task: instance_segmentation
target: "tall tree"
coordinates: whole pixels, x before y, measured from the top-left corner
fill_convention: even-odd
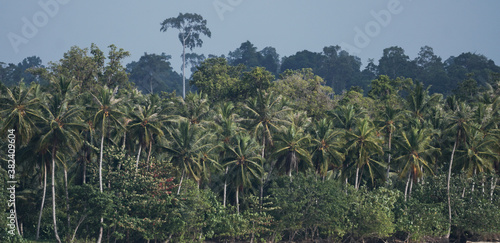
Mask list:
[[[136,165],[136,170],[137,172],[141,151],[143,147],[149,148],[149,150],[146,162],[147,166],[149,166],[149,162],[153,145],[153,141],[155,138],[155,136],[162,137],[164,134],[162,130],[163,125],[160,119],[159,113],[160,113],[159,101],[159,97],[155,95],[150,95],[146,101],[146,105],[137,105],[132,113],[130,113],[131,119],[128,125],[128,130],[134,138],[138,138],[139,148],[137,156]]]
[[[408,183],[411,180],[411,186],[415,180],[423,177],[423,169],[424,167],[431,171],[430,165],[432,153],[437,150],[430,145],[432,139],[430,130],[423,128],[425,129],[410,128],[408,132],[403,131],[401,139],[398,140],[400,156],[394,159],[397,161],[401,161],[401,171],[400,176],[403,177],[407,175],[408,177],[405,193],[405,201],[407,195],[408,187]],[[410,185],[409,194],[411,194],[411,187]]]
[[[314,122],[314,124],[311,130],[312,136],[312,142],[313,148],[312,157],[312,161],[315,167],[316,173],[324,178],[326,176],[329,169],[332,168],[340,167],[342,162],[345,158],[344,154],[341,151],[341,147],[340,140],[342,133],[338,130],[334,130],[334,127],[332,121],[325,118]]]
[[[97,95],[92,94],[96,106],[90,107],[94,112],[94,116],[93,123],[96,127],[101,124],[101,134],[99,162],[99,189],[101,193],[103,192],[102,179],[102,167],[104,147],[104,142],[108,127],[110,127],[110,124],[114,125],[119,128],[124,128],[119,119],[124,115],[122,111],[119,108],[118,102],[120,102],[120,99],[115,98],[118,86],[113,90],[112,90],[105,86],[100,91]],[[98,238],[98,242],[101,242],[103,233],[103,217],[101,216],[100,222],[101,224]]]
[[[134,61],[126,65],[126,71],[130,74],[129,81],[135,83],[136,87],[144,93],[160,93],[161,91],[170,92],[175,91],[179,93],[182,92],[181,83],[181,76],[173,70],[169,61],[171,56],[164,53],[160,54],[161,55],[144,53],[138,61]]]
[[[360,169],[366,166],[368,167],[369,175],[373,183],[375,177],[374,173],[375,165],[383,165],[383,163],[377,161],[375,156],[376,154],[383,155],[383,150],[380,144],[380,140],[378,139],[376,134],[377,132],[376,128],[373,124],[368,118],[364,118],[358,122],[358,126],[352,131],[347,131],[345,136],[347,142],[346,147],[348,150],[352,150],[356,160],[355,163],[356,171],[355,184],[355,188],[358,189],[360,184],[360,174],[359,176]]]
[[[251,185],[251,179],[259,179],[262,173],[262,159],[259,155],[260,146],[249,135],[244,135],[242,136],[235,136],[235,147],[230,146],[227,156],[224,160],[223,166],[228,168],[228,174],[234,184],[236,193],[236,199],[237,213],[239,214],[240,210],[239,203],[239,191],[243,189],[243,187]]]
[[[62,77],[59,82],[53,82],[54,86],[60,86],[55,88],[55,92],[48,97],[47,104],[43,106],[46,118],[44,121],[43,130],[40,137],[39,146],[41,151],[46,151],[51,154],[52,162],[51,168],[52,184],[52,205],[54,229],[55,236],[57,241],[61,242],[59,237],[57,228],[55,190],[55,170],[57,154],[62,148],[67,152],[76,153],[76,152],[81,144],[80,131],[85,129],[85,123],[82,122],[79,116],[80,112],[80,108],[70,105],[69,99],[61,89],[65,89],[59,85],[62,84],[67,84],[72,87],[71,81],[65,82]]]
[[[195,46],[201,47],[203,43],[202,38],[201,40],[200,35],[211,37],[211,33],[207,26],[207,22],[202,16],[198,14],[186,13],[185,14],[179,13],[178,17],[174,17],[166,19],[161,23],[160,31],[165,32],[170,28],[178,29],[179,33],[178,37],[183,47],[183,66],[182,70],[183,74],[183,99],[186,95],[185,80],[185,60],[186,48],[188,48],[192,51]]]
[[[470,107],[464,103],[460,103],[453,112],[449,119],[449,124],[448,129],[453,135],[454,140],[454,144],[451,153],[450,161],[447,180],[447,192],[449,219],[449,226],[446,238],[449,238],[451,231],[452,219],[451,206],[450,183],[453,165],[455,152],[457,148],[460,144],[464,144],[467,140],[468,134],[466,129],[469,125],[470,121],[471,111]]]

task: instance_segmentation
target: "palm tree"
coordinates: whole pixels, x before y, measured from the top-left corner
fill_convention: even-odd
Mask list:
[[[273,144],[272,134],[279,129],[279,126],[285,124],[290,124],[284,118],[291,110],[290,108],[286,107],[281,96],[277,96],[272,92],[259,91],[256,97],[249,100],[243,107],[247,112],[247,118],[242,120],[248,124],[249,129],[255,137],[260,137],[262,140],[262,146],[261,157],[265,159],[266,144]]]
[[[339,140],[343,134],[339,131],[333,129],[333,122],[325,118],[315,122],[312,131],[312,137],[311,141],[313,146],[312,159],[315,167],[316,173],[324,178],[328,171],[331,166],[337,167],[341,166],[341,162],[345,159],[345,155],[341,151],[341,145],[339,144]]]
[[[352,151],[352,154],[356,154],[356,159],[355,164],[356,168],[355,187],[357,190],[359,187],[359,173],[360,169],[366,165],[369,171],[370,177],[373,184],[374,176],[373,171],[374,167],[372,163],[380,165],[384,165],[382,163],[371,157],[375,154],[383,155],[383,150],[381,146],[380,147],[380,142],[376,135],[376,128],[370,120],[365,118],[358,122],[359,125],[357,127],[354,131],[347,131],[345,135],[347,143],[346,147],[348,151]]]
[[[378,116],[380,118],[375,122],[379,124],[380,130],[384,131],[385,137],[388,145],[387,150],[388,148],[387,168],[386,179],[389,179],[390,168],[392,148],[392,141],[394,132],[399,128],[403,113],[392,105],[388,103],[386,103],[381,111]]]
[[[434,94],[431,96],[429,96],[429,91],[430,86],[425,90],[422,83],[418,82],[410,93],[406,98],[407,102],[406,103],[407,109],[410,113],[410,117],[411,116],[417,119],[422,123],[425,119],[424,115],[428,114],[429,109],[437,104],[441,100],[442,96],[441,94]]]
[[[14,133],[16,136],[16,144],[18,148],[21,144],[26,145],[35,133],[37,129],[36,122],[39,120],[43,120],[42,114],[40,112],[40,99],[39,95],[40,91],[40,86],[34,83],[28,88],[21,82],[19,85],[11,90],[7,87],[1,85],[3,95],[0,98],[0,114],[3,119],[1,130],[2,135],[6,133],[8,129],[14,129]]]
[[[193,124],[197,124],[205,126],[205,119],[209,116],[210,108],[209,100],[207,99],[207,95],[202,93],[190,93],[183,99],[179,98],[177,106],[178,106],[178,111],[179,115],[189,120]]]
[[[465,171],[468,177],[472,177],[478,173],[486,172],[490,172],[494,171],[494,166],[492,162],[500,158],[500,156],[493,151],[492,150],[496,143],[498,138],[492,135],[484,134],[479,125],[474,125],[470,124],[472,125],[466,127],[467,133],[469,136],[468,140],[464,144],[463,150],[458,150],[459,157],[457,157],[458,166]],[[472,187],[472,191],[475,189]]]
[[[110,124],[110,123],[115,125],[115,127],[119,127],[124,128],[119,120],[124,114],[119,109],[119,105],[120,99],[115,98],[116,93],[118,88],[112,90],[105,86],[101,89],[99,94],[97,96],[91,93],[94,99],[94,101],[97,107],[90,107],[90,109],[94,110],[94,116],[93,123],[96,127],[101,124],[101,140],[100,145],[99,168],[99,189],[101,193],[103,192],[102,179],[102,165],[103,157],[104,141],[107,130],[106,129]],[[103,223],[103,216],[100,220],[101,225],[97,242],[100,243],[102,239],[103,229],[102,225]]]
[[[138,138],[139,146],[136,163],[136,171],[137,171],[139,160],[140,154],[143,146],[149,147],[149,151],[146,163],[148,165],[152,149],[153,141],[155,136],[162,137],[164,134],[162,130],[163,125],[159,115],[160,110],[158,109],[160,108],[157,102],[159,98],[155,95],[151,95],[147,101],[146,105],[137,105],[132,113],[130,113],[131,119],[128,125],[128,130],[132,135],[132,137]]]
[[[228,174],[235,187],[237,212],[239,215],[239,191],[245,187],[251,185],[251,179],[258,179],[262,173],[262,159],[259,153],[260,146],[248,135],[243,135],[241,136],[236,136],[235,141],[235,146],[229,148],[226,158],[224,160],[223,167],[229,167]]]
[[[50,95],[47,101],[47,105],[43,106],[46,119],[44,119],[43,130],[40,137],[39,146],[39,151],[49,151],[52,159],[51,171],[52,181],[52,203],[54,230],[55,235],[58,242],[61,242],[57,230],[56,210],[55,191],[55,169],[57,152],[63,147],[65,152],[74,153],[78,150],[81,144],[80,131],[85,129],[85,125],[80,118],[80,109],[74,106],[70,106],[67,99],[62,99],[65,95],[60,92],[55,92],[55,94]]]
[[[366,112],[357,108],[353,105],[351,104],[347,104],[349,105],[345,105],[337,107],[334,111],[328,113],[332,117],[333,117],[335,123],[334,125],[347,131],[351,131],[356,125],[357,119],[358,119],[362,117],[366,114]]]
[[[437,149],[432,147],[430,144],[432,140],[432,135],[429,129],[424,129],[410,128],[408,132],[403,131],[401,139],[398,142],[400,156],[395,159],[396,161],[400,161],[402,168],[400,174],[401,177],[408,175],[408,178],[405,190],[405,201],[407,197],[408,185],[411,181],[409,193],[411,196],[413,181],[423,177],[423,167],[427,168],[428,170],[432,172],[432,170],[429,165],[431,156]]]
[[[199,180],[197,172],[201,170],[200,164],[198,162],[200,157],[200,153],[204,152],[206,148],[212,148],[213,146],[208,142],[209,138],[212,134],[208,132],[201,127],[194,125],[189,121],[182,119],[177,122],[177,127],[172,127],[167,129],[169,137],[168,144],[162,147],[172,156],[172,161],[174,165],[182,169],[182,174],[177,194],[179,194],[181,189],[183,179],[186,173],[198,182]]]
[[[280,130],[277,134],[275,140],[275,150],[273,153],[273,157],[276,158],[276,167],[284,169],[285,173],[289,176],[291,181],[292,171],[294,170],[298,171],[299,167],[303,169],[310,167],[312,167],[311,156],[308,150],[310,146],[310,139],[309,135],[304,132],[302,128],[298,126],[293,122],[290,126],[286,127],[282,126]]]
[[[450,185],[451,175],[453,164],[454,157],[457,146],[461,143],[465,143],[468,136],[466,128],[470,122],[471,108],[464,103],[459,103],[456,109],[449,119],[449,123],[448,130],[454,133],[454,137],[455,139],[451,155],[448,174],[447,183],[447,191],[449,218],[449,226],[446,238],[449,238],[451,231],[452,218],[451,209]]]
[[[239,126],[238,120],[239,120],[238,116],[235,112],[234,106],[232,102],[226,102],[218,104],[214,118],[214,129],[217,135],[217,140],[221,148],[223,148],[219,156],[221,159],[225,159],[226,153],[233,144],[235,140],[234,137],[239,133],[245,130]],[[223,206],[226,207],[227,183],[227,178],[224,179],[223,198]],[[229,167],[225,167],[225,177],[227,177]]]
[[[36,121],[43,120],[42,114],[40,112],[40,86],[33,83],[28,89],[23,82],[20,82],[18,86],[12,89],[12,90],[2,84],[0,86],[0,91],[2,95],[0,97],[0,114],[3,119],[0,130],[0,134],[5,134],[10,129],[14,129],[16,148],[20,148],[22,144],[26,146],[38,129],[36,125]],[[20,234],[17,219],[17,212],[16,214],[16,228],[20,236]],[[42,203],[46,197],[44,193]],[[44,184],[44,192],[45,192],[45,188],[46,184]],[[41,207],[43,211],[43,203]]]
[[[283,118],[292,110],[286,106],[282,96],[274,94],[274,92],[267,92],[263,90],[258,90],[256,96],[248,101],[243,107],[246,112],[246,117],[241,121],[246,123],[248,129],[256,139],[260,138],[262,142],[261,154],[261,158],[266,159],[266,154],[267,145],[273,145],[273,138],[272,134],[280,128],[278,126],[289,123]],[[261,177],[260,199],[262,204],[263,195],[265,180],[268,181],[272,171],[273,166],[271,164],[267,178]]]

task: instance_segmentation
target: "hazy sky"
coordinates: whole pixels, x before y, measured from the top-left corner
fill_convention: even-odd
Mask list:
[[[433,47],[436,54],[445,59],[452,55],[456,56],[464,52],[473,52],[484,55],[500,64],[500,0],[467,1],[463,0],[344,0],[186,0],[148,0],[144,1],[112,0],[99,1],[95,0],[0,0],[0,62],[17,63],[27,56],[40,56],[44,63],[59,60],[71,46],[89,47],[94,42],[106,53],[108,45],[113,44],[130,52],[132,56],[125,60],[125,64],[139,59],[144,52],[159,54],[163,52],[172,56],[173,67],[179,72],[182,48],[175,29],[166,33],[160,32],[160,24],[165,18],[176,17],[180,12],[198,13],[205,18],[212,33],[212,38],[203,37],[204,47],[193,49],[196,53],[224,55],[239,47],[241,43],[249,40],[260,50],[267,46],[275,47],[282,58],[303,50],[320,52],[324,46],[339,45],[362,59],[364,66],[369,58],[379,59],[384,48],[396,45],[402,47],[411,58],[415,58],[421,47],[425,45]]]

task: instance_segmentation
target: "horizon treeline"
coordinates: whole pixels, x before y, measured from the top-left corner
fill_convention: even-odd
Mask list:
[[[269,46],[259,50],[249,41],[245,41],[237,48],[226,55],[208,55],[208,58],[224,57],[230,66],[237,66],[242,64],[248,69],[259,66],[265,68],[277,78],[287,70],[297,70],[305,68],[310,68],[325,81],[325,85],[331,87],[336,95],[349,90],[354,87],[367,92],[370,88],[371,81],[380,75],[386,75],[394,79],[400,77],[410,78],[416,82],[422,82],[426,87],[430,86],[430,93],[440,93],[445,96],[452,95],[463,95],[464,86],[477,86],[477,90],[485,89],[499,78],[500,68],[492,60],[481,54],[466,52],[443,59],[435,54],[433,48],[428,46],[421,47],[417,56],[413,60],[407,55],[402,47],[394,46],[384,49],[383,54],[378,61],[370,58],[364,68],[360,58],[347,52],[337,45],[324,47],[322,52],[313,52],[306,50],[299,51],[295,54],[281,58],[274,47]],[[144,53],[137,61],[133,61],[125,65],[130,82],[134,83],[138,89],[144,93],[176,92],[178,94],[182,92],[182,74],[175,72],[169,60],[173,57],[164,53],[158,54],[153,54]],[[32,56],[24,59],[18,64],[0,62],[0,80],[8,86],[16,84],[21,80],[28,84],[34,81],[47,84],[47,81],[29,71],[38,68],[45,68],[40,57]],[[204,54],[186,53],[186,67],[191,70],[191,76],[196,71],[196,67],[207,59]],[[66,55],[73,55],[88,51],[88,47],[83,49],[75,46]],[[48,64],[48,68],[55,63],[52,59]],[[473,78],[476,83],[472,84],[468,83]],[[191,91],[195,91],[196,87],[191,85]]]
[[[326,47],[322,53],[301,52],[281,60],[272,47],[257,51],[249,41],[226,57],[186,55],[193,68],[189,83],[195,88],[183,98],[177,95],[182,77],[171,69],[168,55],[145,54],[139,61],[123,66],[122,61],[130,53],[111,44],[106,53],[94,44],[89,48],[72,47],[60,60],[43,67],[39,58],[33,57],[22,65],[12,65],[12,70],[27,68],[25,76],[0,74],[0,150],[5,151],[15,145],[16,207],[16,236],[11,236],[7,227],[0,227],[0,239],[4,241],[43,240],[65,242],[137,242],[160,241],[175,242],[232,241],[267,242],[313,240],[321,239],[335,242],[358,241],[430,241],[446,239],[465,240],[492,240],[500,238],[500,191],[498,184],[500,169],[500,76],[494,63],[481,55],[465,53],[444,62],[425,46],[416,60],[409,60],[400,47],[387,48],[378,65],[371,63],[362,72],[356,58],[335,47]],[[8,202],[8,158],[1,159],[0,201]],[[7,225],[11,207],[2,203],[0,225]],[[12,132],[16,141],[6,139]],[[446,92],[430,91],[435,87]]]

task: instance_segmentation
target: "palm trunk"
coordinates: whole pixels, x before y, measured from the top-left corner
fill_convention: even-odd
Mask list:
[[[55,146],[53,146],[52,151],[52,173],[51,177],[52,181],[52,211],[53,217],[54,231],[56,239],[59,243],[61,243],[61,241],[58,234],[57,227],[56,209],[55,190],[55,160],[56,154],[55,156],[56,150]]]
[[[390,165],[391,160],[391,156],[390,151],[391,153],[392,132],[389,132],[388,148],[389,152],[388,157],[387,169],[386,176],[386,180],[388,180],[389,179]]]
[[[139,149],[137,156],[136,163],[136,171],[135,173],[137,174],[138,167],[140,155],[142,148],[142,144],[140,144]]]
[[[410,180],[410,186],[408,195],[408,199],[412,198],[411,197],[412,188],[414,179],[413,176],[414,175],[410,176],[413,178]]]
[[[183,178],[185,174],[185,170],[184,169],[181,176],[181,180],[180,181],[178,190],[177,195],[181,194],[180,193],[181,188],[183,180]]]
[[[39,217],[37,227],[36,241],[37,240],[39,239],[39,235],[41,222],[44,205],[46,194],[47,176],[47,166],[45,162],[44,164],[44,173],[43,178],[44,176],[43,188],[43,192],[41,205]]]
[[[451,233],[452,218],[451,207],[450,186],[450,182],[452,169],[453,159],[456,148],[458,142],[458,138],[460,134],[460,132],[458,132],[453,148],[450,161],[448,176],[447,181],[447,198],[448,202],[449,220],[449,224],[448,231],[445,237],[445,238],[449,238],[449,237]]]
[[[357,190],[359,186],[358,183],[359,172],[359,168],[358,166],[356,170],[355,185],[355,189]]]
[[[226,195],[227,191],[227,178],[225,178],[224,183],[224,195],[223,202],[223,206],[226,207],[226,199],[227,193]],[[225,177],[227,176],[228,168],[227,166],[226,168]]]
[[[147,159],[146,164],[147,166],[151,166],[150,165],[149,163],[152,150],[152,140],[150,140],[149,146],[149,150]]]
[[[473,175],[472,180],[473,178],[471,191],[473,194],[475,187],[475,180],[474,176],[476,175],[476,168],[474,168]]]
[[[239,208],[239,187],[237,187],[236,190],[236,201],[237,209],[237,213],[238,215],[240,211]]]
[[[79,227],[83,221],[84,221],[87,216],[88,215],[85,215],[81,217],[76,226],[71,240],[70,242],[74,242],[74,240],[76,236],[77,230],[78,232]]]
[[[261,178],[260,193],[260,205],[262,209],[263,201],[263,189],[265,181],[264,180],[264,174]],[[263,136],[261,156],[261,157],[264,161],[265,151],[265,136]],[[269,175],[270,177],[270,174]]]
[[[410,172],[408,175],[407,183],[406,181],[405,192],[404,197],[405,203],[407,200],[407,196],[408,188],[410,181]]]
[[[103,192],[102,179],[102,168],[103,154],[104,136],[104,131],[102,131],[102,134],[100,148],[100,152],[99,169],[99,188],[101,193]]]
[[[101,141],[100,148],[100,152],[99,171],[99,188],[101,193],[103,193],[102,178],[102,167],[103,153],[104,135],[104,120],[103,122],[103,127]],[[103,225],[102,227],[103,222],[103,218],[101,215],[100,221],[100,225],[99,234],[98,238],[97,243],[101,243],[102,238],[103,234]]]
[[[66,204],[67,218],[67,222],[68,232],[70,232],[71,221],[70,214],[69,196],[68,189],[68,180],[67,169],[68,168],[64,167],[64,176],[65,190]],[[69,238],[69,235],[68,236]]]
[[[497,181],[497,178],[493,176],[491,182],[490,200],[492,203],[493,195],[496,185]]]

